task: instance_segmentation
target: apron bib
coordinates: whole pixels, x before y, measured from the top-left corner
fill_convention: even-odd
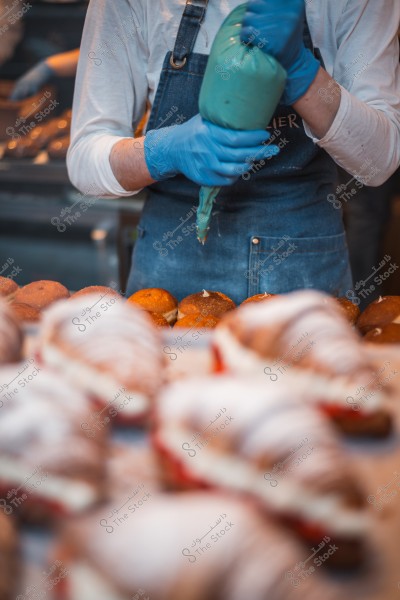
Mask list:
[[[138,228],[138,238],[133,251],[132,268],[127,287],[128,296],[141,288],[160,287],[167,289],[179,299],[203,289],[222,291],[238,303],[250,296],[265,292],[277,294],[304,288],[318,289],[337,296],[345,294],[352,284],[341,211],[333,209],[327,198],[334,191],[337,174],[336,166],[328,154],[313,143],[305,132],[302,120],[292,107],[280,105],[270,124],[271,142],[280,146],[281,153],[267,161],[256,162],[234,185],[222,189],[215,203],[207,243],[203,247],[196,239],[195,223],[200,187],[181,175],[148,187],[149,193]],[[206,12],[207,0],[200,0],[194,5],[187,2],[181,21],[174,49],[166,55],[146,131],[181,124],[198,113],[198,99],[208,57],[192,51]],[[309,28],[305,23],[304,43],[313,50]]]

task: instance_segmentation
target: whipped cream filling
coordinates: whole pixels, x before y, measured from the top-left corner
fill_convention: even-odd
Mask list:
[[[118,412],[129,416],[134,416],[141,415],[149,409],[149,400],[144,394],[131,390],[127,390],[120,395],[115,402],[111,402],[123,385],[111,376],[100,372],[94,368],[71,358],[65,354],[52,344],[42,346],[41,352],[44,362],[48,365],[58,370],[62,370],[65,377],[87,393],[91,394],[108,403],[110,408],[114,407]],[[120,409],[120,405],[126,402]],[[129,397],[133,398],[128,401]]]
[[[269,482],[265,480],[262,473],[247,461],[233,455],[229,456],[213,451],[206,447],[195,457],[191,457],[185,454],[181,448],[182,439],[189,439],[193,432],[183,428],[170,427],[162,429],[159,433],[162,444],[176,457],[196,476],[219,487],[226,487],[243,492],[249,492],[258,497],[277,512],[299,515],[308,522],[318,523],[325,530],[341,536],[362,535],[367,529],[369,525],[369,519],[367,514],[359,510],[346,509],[343,505],[339,494],[321,495],[312,494],[307,489],[288,477],[274,476],[278,483],[277,487],[272,487]]]
[[[177,308],[174,309],[168,312],[163,313],[164,318],[169,322],[167,323],[171,323],[176,320],[178,313],[178,312]]]
[[[200,311],[196,313],[191,313],[187,314],[178,310],[177,317],[177,319],[178,321],[186,317],[187,316],[198,317],[199,321],[204,318],[212,317],[214,316],[210,313],[211,314],[204,314]]]
[[[26,491],[29,500],[29,495],[40,497],[50,500],[54,500],[65,506],[72,512],[81,511],[92,505],[97,499],[98,495],[93,486],[82,481],[78,481],[65,477],[49,474],[29,492],[33,485],[30,486],[28,481],[25,488],[23,484],[32,475],[32,465],[28,466],[15,459],[7,458],[3,456],[0,461],[0,480],[6,482],[10,489],[21,486],[19,495],[21,495]]]
[[[228,368],[237,373],[256,375],[268,378],[268,374],[275,373],[279,378],[294,377],[297,384],[302,384],[309,393],[309,399],[316,403],[329,405],[334,404],[350,410],[354,404],[348,403],[347,398],[351,397],[354,401],[361,405],[362,413],[372,413],[381,408],[383,400],[382,394],[377,390],[369,390],[365,389],[366,395],[355,394],[360,386],[358,382],[352,383],[349,379],[338,376],[330,377],[291,365],[289,361],[287,371],[280,374],[276,369],[285,363],[274,359],[262,358],[256,352],[241,345],[238,341],[227,329],[216,328],[212,344],[221,352],[222,359]],[[263,371],[267,368],[271,369],[267,374]]]
[[[69,593],[68,598],[71,600],[97,600],[101,599],[114,600],[128,600],[126,596],[121,596],[117,590],[99,573],[86,563],[80,561],[76,561],[68,565],[68,587]]]

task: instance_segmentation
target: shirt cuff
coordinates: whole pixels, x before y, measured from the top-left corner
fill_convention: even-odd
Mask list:
[[[350,93],[341,86],[341,99],[339,109],[335,118],[330,128],[324,137],[320,138],[315,137],[308,125],[303,120],[305,131],[308,137],[312,139],[313,142],[319,146],[328,150],[329,148],[329,144],[336,141],[336,137],[341,127],[347,116],[350,105]]]

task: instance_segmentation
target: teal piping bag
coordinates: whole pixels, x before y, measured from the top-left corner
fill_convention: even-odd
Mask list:
[[[242,22],[246,12],[247,4],[241,4],[228,15],[217,34],[213,44],[201,88],[199,100],[199,111],[202,118],[222,127],[238,130],[250,130],[265,129],[270,122],[285,88],[286,80],[286,72],[276,60],[264,52],[261,43],[254,45],[242,43],[240,38]],[[200,199],[196,222],[198,240],[204,245],[210,227],[213,204],[221,188],[203,186],[200,190]]]

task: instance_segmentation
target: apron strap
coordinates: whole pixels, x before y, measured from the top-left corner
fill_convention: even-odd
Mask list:
[[[176,40],[174,49],[171,55],[170,62],[171,66],[176,69],[181,69],[186,63],[188,55],[192,52],[207,10],[208,0],[187,0],[180,24]]]

